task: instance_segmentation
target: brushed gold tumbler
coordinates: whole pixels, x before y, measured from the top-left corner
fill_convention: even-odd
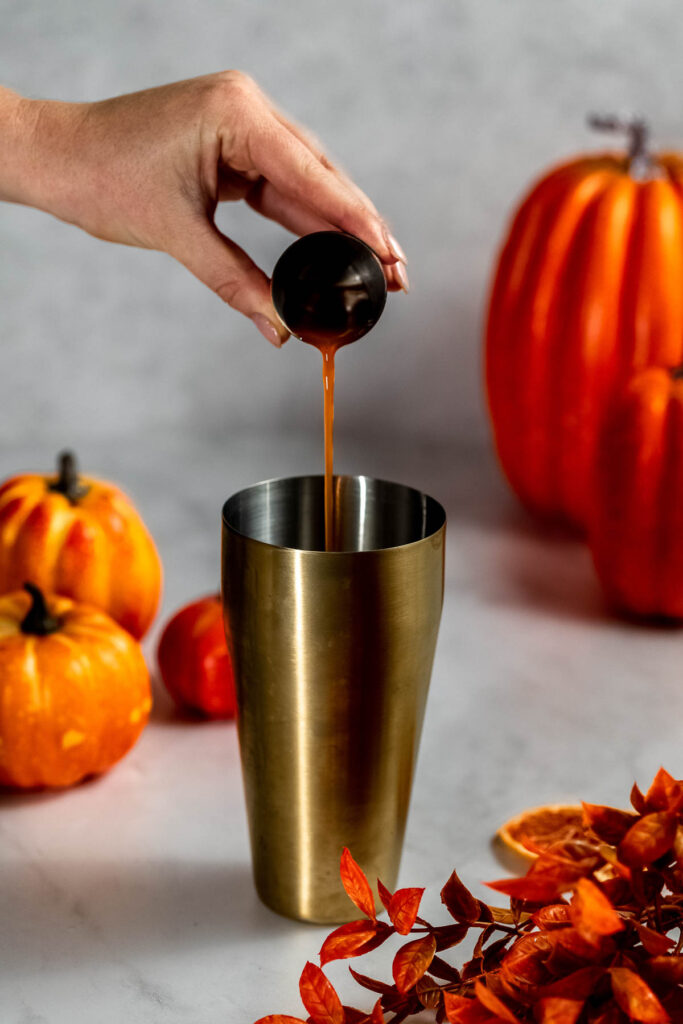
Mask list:
[[[446,515],[438,501],[409,487],[365,477],[335,477],[337,551],[325,552],[323,476],[269,480],[236,493],[223,507],[223,597],[226,631],[236,679],[239,737],[256,888],[263,902],[286,917],[331,924],[359,917],[339,881],[339,861],[345,845],[374,882],[377,876],[389,887],[395,886],[442,605]]]

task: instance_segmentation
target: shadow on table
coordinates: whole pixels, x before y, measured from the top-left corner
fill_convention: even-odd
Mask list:
[[[615,622],[614,617],[603,600],[587,547],[579,540],[546,532],[528,535],[522,543],[508,544],[500,561],[500,569],[504,576],[507,602],[548,616],[586,622]]]
[[[0,904],[4,921],[22,919],[22,927],[4,929],[5,943],[1,942],[3,971],[34,973],[39,962],[41,970],[57,970],[83,962],[132,962],[149,954],[163,958],[165,954],[196,953],[207,947],[232,947],[258,941],[266,932],[275,942],[282,934],[291,937],[294,930],[309,931],[307,927],[278,916],[261,904],[254,889],[249,866],[206,862],[187,863],[153,860],[136,863],[112,861],[77,861],[73,860],[23,864],[4,868]],[[310,932],[311,950],[317,942]]]

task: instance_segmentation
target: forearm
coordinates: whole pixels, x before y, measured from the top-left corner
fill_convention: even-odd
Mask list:
[[[0,199],[36,207],[66,219],[71,219],[69,212],[75,184],[75,142],[82,105],[40,100],[29,100],[6,88],[0,86]]]

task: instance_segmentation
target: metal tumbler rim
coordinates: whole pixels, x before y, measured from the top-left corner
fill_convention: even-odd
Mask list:
[[[413,540],[404,543],[354,550],[320,550],[316,548],[300,547],[284,544],[278,544],[264,540],[240,529],[231,520],[230,515],[235,506],[248,495],[272,485],[303,484],[307,482],[317,482],[322,488],[324,481],[324,474],[300,474],[292,476],[268,478],[242,488],[230,496],[222,505],[222,523],[232,534],[246,539],[251,543],[275,550],[304,552],[308,555],[319,555],[328,558],[337,558],[351,554],[355,556],[371,556],[380,551],[399,551],[410,548],[437,534],[446,525],[447,517],[444,506],[434,497],[419,489],[401,482],[360,474],[334,474],[334,483],[348,481],[360,481],[388,489],[394,488],[417,499],[421,499],[428,503],[432,520],[431,528]]]

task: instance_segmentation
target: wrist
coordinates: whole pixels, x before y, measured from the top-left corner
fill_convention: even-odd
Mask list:
[[[6,201],[31,204],[32,183],[34,158],[32,154],[33,144],[39,113],[37,101],[28,100],[7,88],[0,88],[0,198]]]
[[[29,99],[0,86],[0,199],[36,207],[49,212],[57,212],[61,197],[69,188],[69,155],[74,136],[74,112],[80,105]]]

